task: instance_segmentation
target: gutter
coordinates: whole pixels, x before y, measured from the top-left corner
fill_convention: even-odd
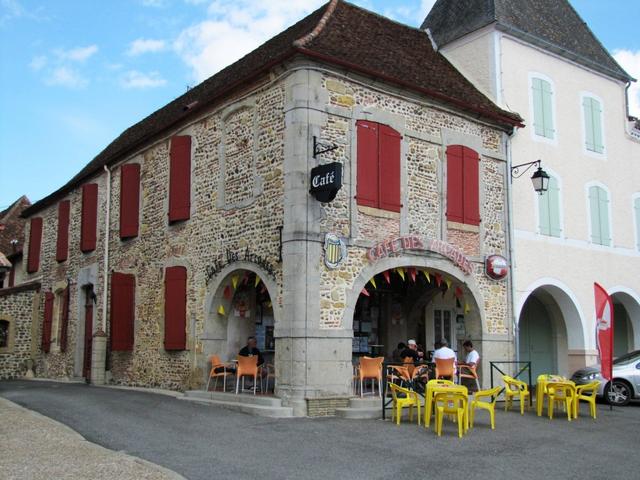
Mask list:
[[[512,327],[515,349],[515,361],[519,362],[520,358],[519,349],[520,349],[519,340],[519,328],[517,319],[515,306],[516,296],[515,267],[514,227],[513,208],[513,192],[511,171],[512,161],[512,155],[511,142],[513,138],[513,134],[508,136],[508,140],[505,144],[506,154],[506,185],[507,207],[507,235],[509,255],[509,266]]]

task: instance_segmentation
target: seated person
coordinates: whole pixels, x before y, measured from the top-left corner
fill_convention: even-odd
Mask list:
[[[407,346],[400,354],[402,359],[408,358],[412,359],[414,363],[418,362],[422,360],[421,353],[417,349],[417,345],[415,340],[411,339],[407,341]]]
[[[257,348],[257,341],[254,336],[250,336],[247,340],[247,345],[240,350],[238,354],[240,356],[250,357],[256,355],[258,356],[258,361],[257,365],[260,366],[264,364],[264,359],[261,353]]]
[[[473,344],[469,339],[463,343],[463,347],[467,355],[466,356],[464,364],[468,365],[476,368],[480,358],[478,352],[474,348]]]
[[[401,342],[397,344],[397,348],[392,352],[391,358],[393,362],[397,362],[399,363],[403,361],[402,353],[406,348],[405,342]]]
[[[456,363],[457,359],[456,354],[453,350],[448,347],[448,343],[446,339],[443,339],[435,344],[436,348],[439,344],[440,347],[435,350],[433,354],[433,360],[440,359],[444,360],[454,358],[454,377],[456,370]]]

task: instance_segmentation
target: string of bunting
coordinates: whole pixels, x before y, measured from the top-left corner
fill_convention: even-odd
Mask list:
[[[226,285],[223,290],[223,297],[227,300],[231,300],[233,296],[233,292],[237,289],[239,283],[241,280],[243,285],[248,285],[250,277],[250,272],[246,271],[241,278],[239,275],[231,275],[231,285]],[[262,283],[260,291],[263,294],[267,292],[266,286],[259,276],[255,274],[254,288],[258,289],[258,286]],[[222,316],[226,315],[226,311],[223,304],[220,304],[217,309],[217,313]],[[266,304],[270,309],[272,305],[270,301]]]

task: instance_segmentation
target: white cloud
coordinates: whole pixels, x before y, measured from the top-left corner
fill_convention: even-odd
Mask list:
[[[135,56],[150,52],[158,52],[164,50],[166,46],[164,40],[145,39],[141,38],[133,41],[129,46],[127,51],[127,55],[131,56]]]
[[[55,50],[55,54],[62,60],[66,60],[76,62],[84,62],[96,53],[97,53],[98,49],[97,45],[93,44],[85,47],[78,47],[67,50],[59,49]]]
[[[218,0],[209,4],[208,11],[210,18],[189,27],[181,32],[174,44],[174,48],[186,64],[191,67],[194,78],[198,81],[202,81],[251,51],[264,42],[300,19],[323,3],[323,0],[272,0],[268,1],[246,0]]]
[[[47,57],[43,55],[41,55],[33,58],[31,62],[29,63],[29,67],[35,71],[38,71],[42,69],[47,63]]]
[[[137,88],[139,89],[159,87],[164,85],[168,82],[160,75],[160,73],[155,71],[147,73],[143,73],[135,70],[130,70],[125,73],[120,80],[121,87],[128,89]]]
[[[60,86],[71,88],[83,88],[87,86],[88,80],[83,77],[76,71],[68,67],[63,66],[54,68],[44,80],[47,85]]]
[[[640,118],[640,84],[639,86],[640,76],[640,50],[634,51],[622,49],[613,51],[613,55],[616,60],[628,74],[635,78],[639,81],[632,82],[628,92],[629,98],[629,113],[634,116]]]

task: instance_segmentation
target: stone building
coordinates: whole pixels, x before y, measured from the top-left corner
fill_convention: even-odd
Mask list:
[[[520,359],[531,361],[534,374],[552,371],[570,375],[579,368],[598,362],[594,300],[594,282],[601,284],[612,296],[614,307],[615,357],[640,348],[640,170],[640,130],[637,119],[629,116],[627,90],[633,78],[624,71],[566,0],[437,2],[422,26],[429,29],[440,51],[468,78],[499,105],[509,106],[524,115],[528,128],[514,134],[512,144],[514,164],[542,160],[542,167],[551,176],[549,191],[543,196],[534,195],[527,179],[513,180],[514,276],[514,309]],[[616,383],[622,399],[639,387],[625,383]]]
[[[269,362],[275,365],[275,394],[298,415],[307,414],[307,401],[351,396],[353,358],[365,353],[389,355],[397,342],[414,337],[428,349],[442,336],[458,347],[465,338],[476,342],[488,378],[488,361],[510,359],[514,354],[510,286],[505,267],[496,262],[494,280],[485,274],[485,258],[510,259],[506,199],[509,136],[521,122],[519,115],[498,108],[437,53],[425,33],[340,1],[333,0],[263,45],[124,132],[66,185],[27,209],[27,280],[43,283],[38,334],[42,340],[35,373],[51,377],[83,377],[96,382],[180,389],[201,387],[206,379],[211,353],[232,360],[249,335],[255,335]]]

